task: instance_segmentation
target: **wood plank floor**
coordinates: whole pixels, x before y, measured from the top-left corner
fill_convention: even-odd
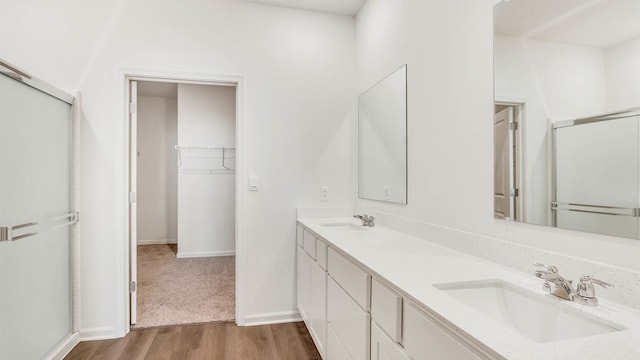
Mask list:
[[[269,360],[320,360],[321,358],[303,322],[249,327],[239,327],[232,323],[213,323],[165,327],[134,330],[121,339],[81,342],[65,357],[66,360],[93,359],[165,359],[250,360],[254,359]]]

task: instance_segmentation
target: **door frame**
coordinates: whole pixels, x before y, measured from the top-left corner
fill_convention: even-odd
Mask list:
[[[129,221],[130,221],[129,199],[130,185],[130,142],[131,138],[129,113],[130,81],[148,81],[205,85],[236,86],[236,197],[235,247],[236,255],[235,268],[236,286],[236,310],[235,321],[238,326],[245,326],[245,306],[246,282],[245,275],[247,233],[245,224],[248,212],[246,191],[243,180],[247,178],[248,169],[247,164],[247,129],[245,114],[245,94],[246,80],[244,75],[208,74],[179,72],[173,71],[159,71],[140,69],[128,69],[123,71],[124,101],[124,118],[125,122],[124,131],[124,158],[125,190],[122,195],[125,218],[125,241],[124,248],[125,252],[124,271],[125,275],[121,283],[125,292],[124,322],[126,334],[130,331],[131,324],[129,283],[130,279],[130,267],[132,263],[130,251],[131,242]]]
[[[526,167],[524,167],[526,150],[526,137],[523,135],[526,131],[526,111],[527,99],[518,97],[496,96],[494,101],[494,105],[508,106],[514,108],[514,122],[518,123],[518,131],[515,132],[514,141],[517,153],[513,155],[516,162],[516,169],[514,173],[516,179],[514,185],[518,190],[519,195],[515,200],[514,206],[516,213],[516,218],[511,219],[515,221],[524,222],[526,211],[525,205],[527,200],[523,189],[525,189],[525,179]]]

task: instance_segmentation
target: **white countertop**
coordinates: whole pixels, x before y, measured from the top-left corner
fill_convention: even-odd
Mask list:
[[[326,240],[331,247],[349,256],[365,267],[375,276],[391,283],[436,317],[441,317],[454,326],[473,337],[475,344],[508,359],[520,360],[589,359],[635,360],[640,359],[640,312],[605,300],[600,299],[600,305],[593,307],[558,299],[560,305],[601,318],[622,326],[626,330],[599,335],[545,343],[534,342],[466,305],[434,287],[435,284],[500,279],[545,296],[553,297],[541,290],[542,280],[500,265],[400,232],[379,226],[361,231],[350,231],[336,230],[320,224],[333,223],[361,223],[353,218],[298,218],[299,222],[320,237]]]

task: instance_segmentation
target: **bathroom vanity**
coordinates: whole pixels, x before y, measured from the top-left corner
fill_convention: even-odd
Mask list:
[[[640,359],[640,312],[601,299],[599,306],[588,306],[555,298],[541,289],[543,281],[491,262],[478,258],[384,227],[363,227],[357,220],[346,218],[299,218],[297,226],[297,307],[324,360],[388,359],[395,360],[421,359],[456,360],[497,359],[558,359],[577,358],[604,359]]]

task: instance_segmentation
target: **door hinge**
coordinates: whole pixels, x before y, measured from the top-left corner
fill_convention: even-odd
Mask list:
[[[129,106],[129,110],[130,114],[136,114],[137,112],[137,103],[130,102]]]
[[[512,188],[510,191],[510,196],[513,197],[518,197],[519,195],[519,189],[517,188]]]
[[[129,292],[131,293],[136,292],[137,288],[137,285],[135,281],[130,281],[129,286]]]
[[[510,130],[515,131],[513,130],[518,130],[518,123],[516,122],[511,122],[509,126],[510,128]]]
[[[137,194],[134,192],[130,192],[129,195],[129,200],[131,204],[136,203],[137,199]]]
[[[11,228],[9,227],[0,227],[0,242],[10,241],[11,237]]]

